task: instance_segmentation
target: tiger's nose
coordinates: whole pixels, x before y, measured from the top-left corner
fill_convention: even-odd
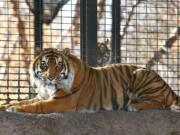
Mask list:
[[[50,75],[49,74],[48,78],[50,81],[54,80],[54,77]]]

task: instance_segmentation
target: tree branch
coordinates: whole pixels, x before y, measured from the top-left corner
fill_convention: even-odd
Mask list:
[[[19,6],[19,2],[16,0],[10,0],[13,5],[14,16],[18,19],[18,23],[17,26],[19,34],[19,42],[20,50],[21,48],[23,53],[18,55],[22,55],[23,60],[24,64],[25,62],[26,72],[28,72],[28,68],[30,63],[30,61],[28,61],[29,57],[27,54],[32,54],[31,53],[31,52],[29,48],[28,49],[28,44],[26,36],[25,27],[25,25],[20,15],[21,14],[19,10],[20,9]],[[22,54],[26,54],[26,55],[24,55]]]
[[[127,32],[127,30],[129,26],[131,20],[134,14],[134,11],[136,8],[141,2],[142,1],[144,0],[137,0],[136,4],[132,6],[132,9],[130,13],[129,11],[129,15],[126,22],[124,27],[122,31],[124,32],[121,34],[120,35],[120,39],[122,40]]]
[[[80,39],[78,33],[78,32],[80,28],[80,0],[77,0],[77,1],[75,9],[76,12],[73,18],[71,29],[72,34],[71,37],[72,48],[75,47],[73,46],[77,44],[80,43]]]
[[[166,65],[168,69],[169,69],[178,76],[176,77],[179,78],[180,78],[180,74],[177,69],[176,69],[172,66],[170,65],[172,64],[166,64],[161,60],[159,60],[159,63],[163,64],[161,65]]]
[[[100,2],[98,4],[98,9],[97,16],[98,22],[97,26],[98,24],[97,30],[99,30],[99,23],[100,21],[103,17],[103,13],[105,9],[105,0],[100,0]]]
[[[166,41],[164,45],[165,46],[160,47],[157,51],[154,52],[154,56],[147,62],[146,67],[149,69],[151,69],[152,66],[156,64],[155,63],[159,62],[159,61],[165,53],[167,56],[168,52],[168,49],[171,49],[173,46],[176,40],[178,40],[178,38],[180,35],[180,27],[178,27],[174,35],[168,39]]]

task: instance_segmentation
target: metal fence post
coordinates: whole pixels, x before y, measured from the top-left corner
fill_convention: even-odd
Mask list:
[[[81,16],[81,57],[88,65],[92,66],[96,66],[96,55],[97,37],[97,0],[81,0],[80,5],[81,3],[81,10],[80,8]]]
[[[34,0],[34,10],[35,8],[34,17],[34,33],[35,37],[34,35],[35,39],[34,38],[35,42],[35,46],[34,48],[35,48],[34,50],[35,56],[39,54],[42,49],[43,39],[42,40],[43,32],[43,24],[42,20],[43,12],[43,0]]]
[[[121,8],[120,8],[121,3],[120,1],[122,0],[113,0],[112,3],[112,62],[115,63],[120,63],[121,61],[120,44],[121,46],[120,42],[121,44],[120,39],[120,12]]]

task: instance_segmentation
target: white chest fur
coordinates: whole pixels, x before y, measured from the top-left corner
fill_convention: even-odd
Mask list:
[[[56,89],[55,85],[42,85],[36,89],[37,94],[38,93],[37,97],[40,99],[48,99],[53,97],[55,92],[57,91],[57,87]]]
[[[71,87],[74,79],[73,76],[74,76],[72,72],[69,72],[68,77],[67,79],[64,79],[58,82],[57,84],[57,88],[62,89],[68,93],[71,93]]]
[[[71,87],[74,79],[73,76],[74,76],[72,72],[69,72],[68,77],[65,79],[60,80],[53,84],[44,83],[46,82],[40,79],[35,77],[33,72],[33,75],[31,75],[31,84],[36,86],[35,92],[38,93],[37,98],[45,100],[46,99],[52,98],[54,97],[57,90],[62,89],[66,92],[69,93],[71,93]]]

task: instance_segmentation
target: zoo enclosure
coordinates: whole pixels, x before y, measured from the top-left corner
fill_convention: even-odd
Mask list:
[[[0,45],[1,50],[0,55],[0,97],[1,103],[8,102],[12,100],[21,100],[31,96],[32,91],[29,83],[28,70],[29,64],[36,54],[40,52],[42,48],[53,47],[61,49],[68,47],[71,48],[71,52],[84,60],[87,64],[95,66],[101,66],[118,62],[132,64],[145,67],[156,70],[160,75],[172,88],[175,92],[179,94],[180,82],[180,78],[179,65],[180,61],[179,56],[180,50],[179,46],[180,28],[180,5],[179,0],[170,0],[166,1],[156,0],[76,0],[53,0],[49,2],[48,0],[2,0],[0,3]]]

